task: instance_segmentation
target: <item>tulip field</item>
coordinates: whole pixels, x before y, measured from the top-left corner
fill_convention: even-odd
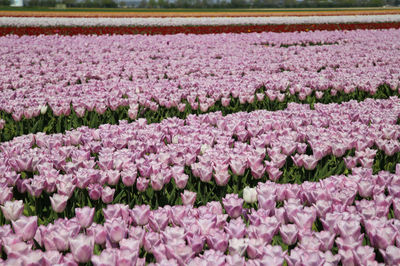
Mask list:
[[[400,265],[400,13],[320,16],[200,17],[145,17],[5,16],[0,13],[0,265],[219,265],[248,265],[329,266]]]

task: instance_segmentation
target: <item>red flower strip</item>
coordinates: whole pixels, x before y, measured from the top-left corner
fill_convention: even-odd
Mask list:
[[[364,23],[328,24],[302,24],[280,25],[235,25],[201,26],[168,26],[162,27],[148,26],[136,27],[138,26],[102,27],[0,27],[0,36],[11,34],[22,36],[23,35],[38,35],[42,34],[47,35],[57,34],[62,35],[76,35],[80,34],[85,35],[122,34],[140,34],[155,35],[159,34],[163,35],[170,34],[177,34],[181,33],[188,34],[201,34],[224,33],[237,33],[260,32],[287,32],[304,31],[327,30],[345,30],[368,29],[379,29],[400,28],[400,22],[393,22],[391,23]]]

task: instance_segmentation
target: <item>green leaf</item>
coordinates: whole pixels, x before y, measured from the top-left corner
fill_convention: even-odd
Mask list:
[[[146,193],[147,197],[151,199],[152,197],[153,199],[154,194],[154,190],[152,188],[148,188],[146,191]]]
[[[116,203],[120,203],[123,196],[125,196],[125,192],[126,194],[125,190],[123,190],[114,198],[113,202],[114,204]]]

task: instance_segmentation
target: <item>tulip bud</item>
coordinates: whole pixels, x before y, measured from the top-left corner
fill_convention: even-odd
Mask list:
[[[5,120],[1,119],[0,120],[0,130],[2,130],[3,129],[5,124]]]
[[[58,194],[54,194],[53,197],[50,197],[50,201],[53,209],[55,212],[60,213],[64,211],[66,207],[68,199],[68,196]]]
[[[257,192],[256,188],[251,188],[247,186],[246,186],[243,191],[243,198],[246,203],[253,203],[257,202]]]
[[[43,105],[42,107],[41,105],[40,112],[41,114],[45,114],[46,113],[48,108],[47,105]]]

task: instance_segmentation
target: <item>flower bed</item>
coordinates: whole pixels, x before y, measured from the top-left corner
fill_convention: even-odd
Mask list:
[[[179,17],[172,17],[160,18],[156,17],[146,18],[127,18],[105,17],[75,17],[71,18],[67,17],[0,17],[0,26],[12,26],[16,27],[25,26],[39,26],[43,27],[56,26],[78,26],[82,27],[105,26],[195,26],[238,25],[274,25],[313,24],[334,24],[357,23],[371,23],[394,22],[400,22],[400,14],[387,14],[389,15],[347,16],[308,16],[268,17]]]
[[[314,111],[306,105],[291,104],[286,110],[273,112],[261,111],[223,116],[219,113],[188,117],[185,121],[178,119],[166,119],[162,123],[147,125],[145,120],[113,126],[104,125],[97,129],[82,128],[62,135],[26,135],[1,144],[1,192],[2,216],[0,222],[11,220],[11,225],[1,225],[2,246],[10,264],[25,261],[41,263],[84,263],[90,261],[95,265],[111,264],[124,261],[142,264],[152,262],[171,265],[197,265],[209,260],[231,264],[245,261],[250,265],[270,261],[280,266],[285,260],[288,265],[294,265],[306,259],[321,263],[376,263],[375,259],[390,265],[398,264],[400,217],[399,187],[400,169],[400,148],[399,137],[400,98],[394,97],[388,100],[368,100],[358,103],[354,101],[342,104],[316,104]]]
[[[399,98],[394,97],[388,100],[367,100],[359,103],[355,101],[339,104],[316,104],[315,110],[310,110],[308,105],[291,104],[286,110],[271,112],[261,110],[249,113],[242,112],[224,116],[220,113],[211,113],[199,116],[190,115],[185,121],[177,118],[165,119],[160,123],[147,125],[146,120],[140,119],[136,122],[112,126],[105,124],[96,129],[83,127],[65,134],[46,135],[42,133],[26,135],[1,144],[1,168],[4,175],[2,203],[13,195],[7,185],[18,186],[18,194],[36,206],[37,197],[47,197],[54,192],[68,196],[65,201],[74,194],[74,187],[89,191],[73,204],[96,200],[105,193],[110,196],[103,203],[111,203],[115,191],[117,203],[123,198],[133,205],[145,202],[154,206],[179,203],[178,191],[186,188],[199,192],[198,205],[220,199],[227,193],[231,192],[241,195],[244,187],[268,179],[282,183],[301,183],[305,181],[317,181],[332,175],[345,174],[358,165],[373,169],[374,174],[380,170],[395,171],[395,162],[400,159],[399,130],[398,120],[400,116]]]
[[[327,30],[331,31],[338,30],[375,29],[383,29],[400,28],[400,23],[396,22],[391,22],[383,23],[357,23],[335,24],[321,24],[267,25],[256,25],[216,26],[183,26],[147,27],[142,26],[134,27],[127,26],[113,27],[108,26],[106,27],[34,27],[30,26],[22,27],[14,27],[4,26],[0,27],[0,36],[10,35],[10,34],[19,36],[28,35],[52,35],[56,34],[61,35],[106,35],[117,34],[122,35],[133,34],[156,35],[164,35],[184,33],[185,34],[207,34],[230,33],[268,32],[287,32],[306,31]]]
[[[1,209],[12,219],[12,226],[6,225],[1,227],[4,249],[9,258],[6,263],[20,264],[26,262],[44,264],[68,263],[74,265],[91,261],[95,265],[114,265],[123,263],[141,265],[155,262],[159,265],[198,265],[210,263],[218,265],[254,265],[274,263],[274,265],[294,265],[309,263],[335,265],[339,263],[352,263],[360,265],[378,265],[376,259],[388,265],[400,264],[399,255],[400,249],[394,245],[400,241],[400,203],[398,199],[399,173],[395,175],[383,171],[376,175],[365,169],[358,168],[352,176],[335,176],[314,184],[308,183],[301,186],[278,185],[271,183],[260,184],[254,192],[259,202],[258,210],[244,207],[243,201],[234,194],[228,194],[221,202],[210,202],[196,209],[189,205],[166,206],[152,211],[148,205],[142,205],[131,208],[127,205],[121,204],[109,205],[100,212],[88,207],[75,209],[76,216],[70,219],[58,219],[52,224],[38,226],[36,216],[21,216],[23,205],[17,201]],[[373,191],[372,199],[362,194],[366,191]],[[391,192],[388,197],[383,192],[386,188]],[[277,200],[283,202],[278,208]]]
[[[0,34],[16,34],[0,37],[0,216],[0,265],[284,265],[400,265],[400,71],[400,42],[399,15],[391,16],[358,16],[292,17],[296,23],[317,23],[313,24],[287,24],[289,18],[157,18],[152,20],[124,18],[0,18],[0,24],[15,23],[0,28]],[[142,26],[149,21],[155,25],[179,25],[202,24],[206,26]],[[344,24],[320,24],[323,20],[340,21]],[[127,35],[131,33],[162,34],[157,36]],[[304,31],[290,33],[254,32],[267,31]],[[226,25],[246,22],[254,25]],[[184,32],[204,35],[174,34]],[[381,30],[359,30],[376,27]]]
[[[340,102],[352,99],[362,100],[368,97],[385,98],[398,94],[399,76],[397,71],[399,30],[335,32],[269,33],[213,35],[123,36],[51,36],[23,37],[9,36],[0,38],[4,75],[0,77],[1,96],[0,117],[3,121],[0,137],[2,141],[11,139],[15,136],[36,132],[60,133],[82,125],[96,127],[103,123],[116,123],[122,119],[145,117],[151,122],[160,122],[163,118],[176,116],[183,118],[192,113],[201,113],[221,110],[225,114],[244,110],[248,111],[260,109],[277,110],[285,108],[288,102],[305,102],[313,106],[315,102]]]

